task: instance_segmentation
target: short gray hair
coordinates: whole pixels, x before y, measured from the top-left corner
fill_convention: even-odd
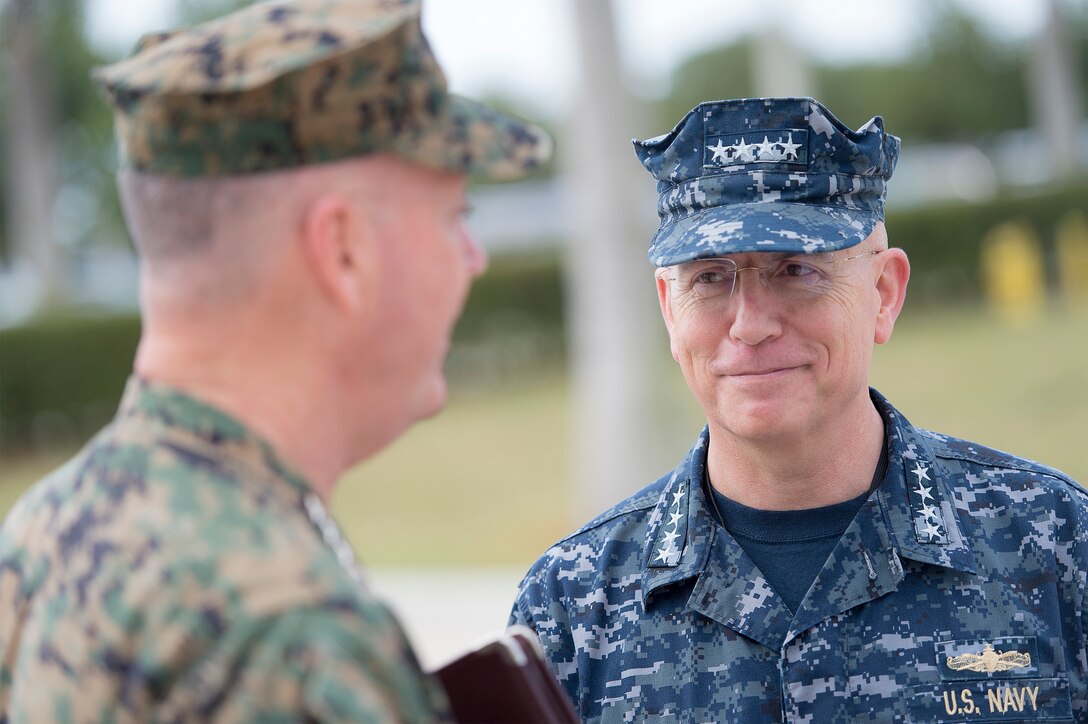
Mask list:
[[[152,264],[207,249],[231,223],[231,219],[257,212],[259,202],[268,203],[269,184],[266,179],[256,176],[185,178],[141,173],[131,170],[122,170],[118,175],[118,186],[127,224],[138,253]]]

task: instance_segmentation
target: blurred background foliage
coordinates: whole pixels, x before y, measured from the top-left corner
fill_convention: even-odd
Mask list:
[[[118,303],[90,301],[79,293],[102,249],[131,256],[112,178],[115,164],[110,109],[88,77],[90,67],[110,61],[88,42],[83,0],[8,0],[0,3],[4,69],[0,83],[0,139],[4,168],[0,206],[0,280],[6,287],[0,332],[0,514],[22,489],[109,420],[131,365],[140,327],[131,292]],[[895,206],[896,180],[892,181],[888,225],[894,243],[907,249],[913,268],[911,292],[898,341],[878,353],[874,378],[893,401],[924,415],[917,422],[1015,449],[1018,453],[1043,457],[1084,481],[1088,478],[1088,285],[1084,273],[1088,195],[1083,146],[1068,150],[1081,164],[1065,175],[1010,184],[1000,179],[974,198]],[[503,543],[435,551],[390,544],[397,518],[365,506],[348,491],[338,513],[382,562],[520,561],[569,526],[566,482],[568,301],[561,238],[547,238],[532,248],[493,252],[491,269],[475,286],[456,334],[448,366],[457,404],[445,415],[420,427],[357,474],[392,481],[381,489],[434,495],[420,449],[452,451],[442,464],[452,506],[473,486],[489,491],[499,507],[538,501],[517,526],[539,532],[526,551]],[[810,62],[808,70],[821,100],[849,125],[859,126],[877,109],[907,148],[950,148],[959,143],[987,149],[1005,135],[1023,133],[1040,122],[1031,111],[1033,44],[993,37],[953,3],[929,3],[928,38],[904,58],[848,64]],[[664,131],[701,100],[756,95],[756,38],[747,38],[696,54],[677,67],[668,94],[640,99],[648,126]],[[1003,320],[982,261],[995,229],[1011,222],[1041,261],[1043,314],[1026,322]],[[29,157],[48,166],[46,233],[29,248],[13,230],[12,213],[34,173],[20,166]],[[1082,3],[1064,3],[1067,48],[1079,97],[1088,97],[1088,11]],[[25,155],[11,136],[26,92],[41,92],[35,153]],[[179,16],[188,24],[249,3],[242,0],[178,0]],[[52,271],[22,293],[25,266],[46,245],[52,251]],[[438,507],[431,525],[456,537],[459,514],[488,516],[489,512]],[[980,395],[1014,401],[1016,422],[1002,423],[1000,413],[978,402]],[[699,413],[683,402],[679,438],[694,436]],[[659,382],[668,397],[687,398],[677,374]],[[563,141],[563,118],[538,119]],[[491,99],[497,106],[518,108],[502,96]],[[545,182],[561,171],[553,165],[544,171]],[[495,532],[495,541],[509,541],[508,530]],[[662,370],[670,364],[662,342]],[[540,497],[541,488],[561,494]]]
[[[857,127],[879,109],[888,127],[907,144],[962,141],[982,142],[998,133],[1029,128],[1033,122],[1028,95],[1032,45],[987,35],[970,16],[950,2],[923,6],[930,14],[928,39],[907,56],[890,61],[843,65],[812,62],[810,72],[822,102],[848,124]],[[110,61],[91,47],[85,33],[85,0],[6,0],[0,7],[5,46],[28,33],[36,38],[33,53],[41,55],[35,69],[51,110],[47,128],[59,194],[86,195],[79,208],[83,226],[63,236],[69,246],[126,243],[113,181],[114,153],[111,143],[112,120],[110,110],[88,75],[93,66]],[[669,92],[661,98],[644,98],[654,128],[669,128],[700,100],[757,96],[753,63],[755,38],[747,37],[735,43],[693,55],[675,69]],[[1075,76],[1081,98],[1088,97],[1088,12],[1082,3],[1068,3],[1065,30],[1068,51],[1081,71]],[[185,24],[199,22],[249,4],[250,0],[178,0],[178,15]],[[11,102],[0,105],[0,147],[7,151]],[[8,186],[17,175],[5,173],[0,201],[0,229],[6,229]],[[10,265],[15,259],[9,232],[0,232],[0,262]],[[487,100],[500,108],[517,112],[517,105],[499,96]],[[6,99],[12,94],[10,73],[3,73],[0,89]],[[558,118],[542,118],[544,125],[555,128]]]
[[[919,4],[918,12],[930,12],[928,39],[905,57],[886,62],[842,65],[813,63],[809,69],[821,102],[852,128],[860,126],[878,109],[888,129],[910,144],[984,139],[1000,132],[1024,129],[1032,124],[1028,94],[1033,48],[1030,44],[1013,42],[987,34],[969,15],[951,3]],[[737,43],[695,55],[677,68],[670,94],[654,104],[654,115],[660,127],[669,128],[700,100],[757,96],[754,46],[760,40],[750,36]],[[1071,6],[1065,30],[1069,53],[1083,71],[1088,54],[1088,19],[1082,6]],[[1088,97],[1088,73],[1082,72],[1077,76],[1081,97]]]

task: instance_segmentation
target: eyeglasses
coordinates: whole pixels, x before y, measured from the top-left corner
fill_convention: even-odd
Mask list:
[[[673,283],[673,293],[683,299],[729,301],[738,285],[739,274],[744,271],[757,270],[762,285],[777,295],[791,300],[810,298],[824,294],[834,286],[835,270],[837,266],[849,261],[874,255],[886,250],[880,249],[840,259],[827,259],[818,254],[785,257],[768,266],[755,266],[739,268],[734,260],[727,258],[711,258],[694,260],[669,267],[670,274],[665,277]]]

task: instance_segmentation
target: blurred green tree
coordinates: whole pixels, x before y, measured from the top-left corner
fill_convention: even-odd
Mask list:
[[[681,64],[673,73],[670,92],[662,99],[651,104],[651,115],[657,122],[657,128],[664,130],[678,122],[686,112],[702,101],[709,100],[752,97],[757,95],[753,80],[754,76],[752,64],[754,45],[751,38],[746,37],[736,43],[712,49],[692,56]]]
[[[63,0],[45,3],[28,0],[11,0],[0,9],[4,72],[0,78],[0,146],[4,154],[4,173],[0,186],[0,262],[11,263],[13,255],[28,250],[12,248],[30,244],[55,247],[54,255],[94,239],[115,237],[119,216],[116,194],[111,178],[111,113],[87,75],[91,68],[104,60],[90,47],[84,32],[84,0]],[[20,186],[40,177],[43,212],[28,226],[15,216],[36,212],[21,206]],[[46,290],[46,299],[61,299],[60,290]],[[59,274],[53,283],[61,284]]]
[[[1030,43],[1002,40],[989,34],[955,4],[946,2],[933,5],[928,36],[907,57],[883,62],[844,65],[816,64],[811,68],[821,100],[848,124],[857,127],[878,111],[899,136],[913,142],[940,142],[975,139],[1004,131],[1027,128],[1032,122],[1028,90]],[[672,126],[692,107],[703,100],[758,96],[752,77],[753,40],[745,37],[736,43],[695,54],[676,69],[669,94],[652,105],[661,130]],[[1078,82],[1083,96],[1088,97],[1088,5],[1066,2],[1061,7],[1068,20],[1065,29],[1079,73]]]
[[[0,4],[0,41],[3,47],[3,72],[0,76],[0,147],[4,172],[0,182],[0,266],[10,266],[18,257],[29,261],[41,286],[41,314],[67,306],[67,267],[83,248],[128,244],[113,176],[116,166],[111,107],[88,75],[95,66],[110,61],[92,46],[86,32],[86,0],[9,0]],[[183,24],[196,23],[248,4],[252,0],[178,0],[177,13]]]
[[[886,65],[824,66],[815,72],[822,99],[850,124],[862,124],[877,109],[897,134],[911,141],[947,141],[975,139],[1002,131],[1025,128],[1030,125],[1030,107],[1024,78],[1028,49],[1025,45],[1003,42],[985,34],[971,18],[951,4],[941,4],[933,19],[929,36],[904,62]]]
[[[17,254],[26,254],[27,239],[53,253],[53,267],[62,266],[68,252],[91,246],[127,243],[112,176],[115,163],[110,108],[88,77],[91,67],[106,60],[90,43],[86,35],[85,0],[0,0],[0,42],[3,61],[0,76],[0,143],[4,172],[0,185],[0,265],[9,265]],[[950,2],[932,5],[931,32],[907,58],[851,65],[816,65],[812,70],[821,97],[849,124],[857,126],[878,109],[895,131],[911,142],[962,140],[1030,126],[1028,90],[1030,44],[997,40]],[[753,40],[747,39],[693,56],[675,71],[670,94],[650,105],[655,130],[668,128],[701,99],[753,96]],[[1088,3],[1061,1],[1067,20],[1065,27],[1082,97],[1088,97]],[[180,24],[192,24],[249,4],[252,0],[174,0]],[[13,235],[12,216],[34,214],[37,232]],[[24,205],[26,189],[38,178],[43,201],[36,209]],[[38,114],[14,123],[16,114],[29,104]],[[62,302],[64,283],[55,281],[57,299]],[[16,62],[18,52],[26,53],[32,62]]]

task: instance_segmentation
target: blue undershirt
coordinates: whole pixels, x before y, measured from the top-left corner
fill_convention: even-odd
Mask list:
[[[883,479],[887,465],[886,451],[882,451],[870,489],[854,499],[824,507],[800,510],[774,511],[755,509],[729,499],[710,486],[724,528],[730,533],[792,612],[796,612],[799,605],[838,542],[871,492]]]

